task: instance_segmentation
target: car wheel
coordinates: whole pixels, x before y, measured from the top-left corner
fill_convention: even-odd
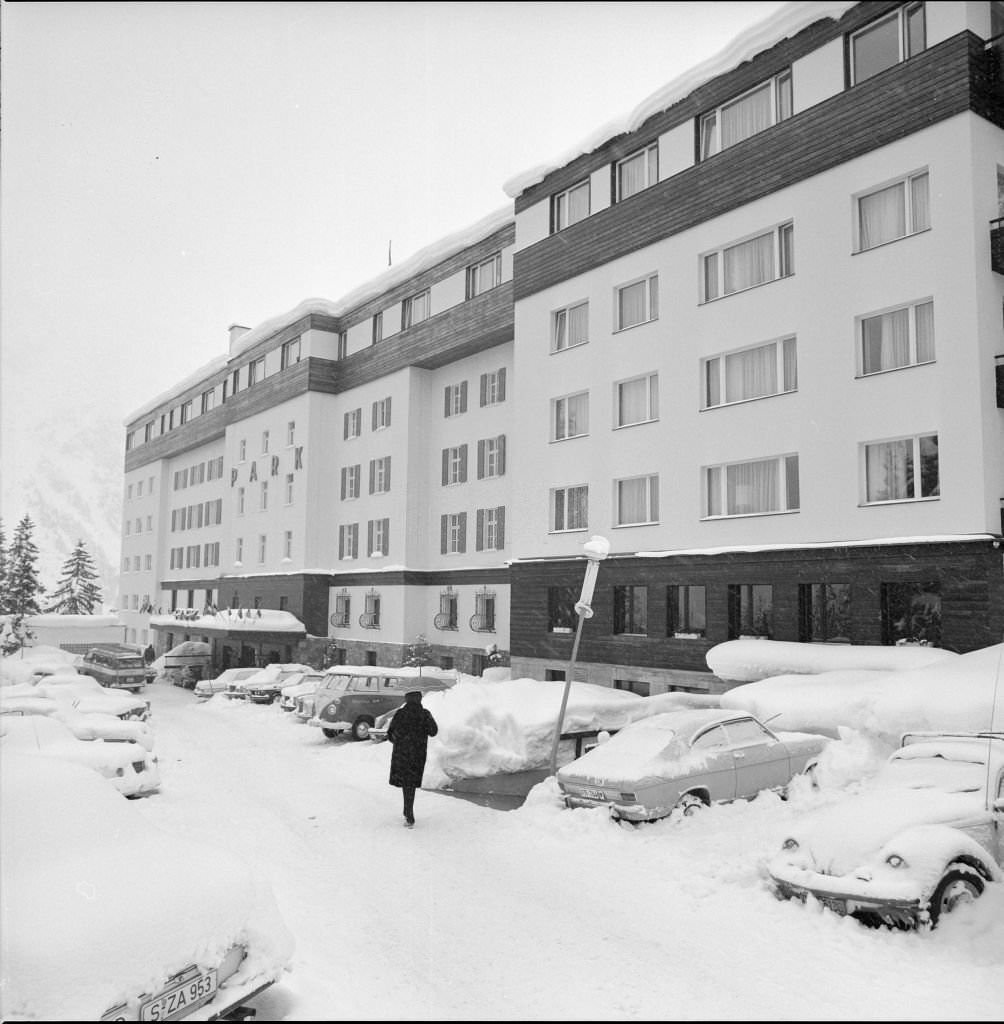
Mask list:
[[[705,803],[698,795],[691,793],[683,795],[677,803],[674,809],[681,817],[692,817],[707,806]]]
[[[358,741],[362,741],[369,738],[371,728],[374,724],[374,720],[368,716],[364,716],[357,719],[354,723],[351,730],[353,739]]]
[[[957,863],[951,865],[936,887],[931,897],[928,910],[931,928],[936,926],[942,914],[948,913],[961,905],[972,903],[983,893],[985,886],[984,880],[973,868]]]

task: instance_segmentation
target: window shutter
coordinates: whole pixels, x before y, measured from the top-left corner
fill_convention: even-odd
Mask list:
[[[480,406],[485,407],[487,400],[487,387],[488,375],[484,372],[480,377]]]
[[[367,526],[367,554],[371,556],[374,552],[373,549],[374,527],[374,520],[369,520]]]
[[[464,512],[459,514],[459,527],[458,550],[461,553],[466,552],[466,531],[467,513]]]
[[[343,440],[348,439],[349,433],[349,413],[347,412],[343,414]]]
[[[451,414],[451,386],[446,386],[444,390],[444,417],[448,418]]]
[[[373,402],[371,409],[371,429],[376,431],[378,424],[378,402]]]
[[[500,402],[504,401],[506,397],[506,367],[501,367],[498,372],[497,401]]]
[[[444,513],[441,517],[441,554],[446,554],[448,549],[448,516]]]
[[[476,550],[481,552],[484,548],[484,527],[485,509],[478,509],[476,513]]]
[[[460,384],[460,413],[466,413],[468,406],[468,385],[466,380]]]
[[[449,481],[449,449],[442,449],[442,485],[446,486]]]
[[[468,444],[463,444],[460,449],[460,482],[466,482],[468,477]]]
[[[485,471],[485,451],[486,441],[482,439],[477,441],[477,479],[483,479]]]
[[[381,549],[381,553],[384,555],[389,555],[389,518],[384,518],[382,521],[382,537],[383,537]]]
[[[391,486],[391,457],[387,456],[385,460],[385,470],[384,487],[385,491],[389,491]]]
[[[506,436],[501,434],[498,438],[498,476],[504,475],[506,470]]]
[[[497,512],[496,546],[499,550],[505,546],[505,506],[499,506]]]
[[[345,526],[339,526],[339,559],[343,559],[345,555]]]
[[[341,487],[340,494],[341,500],[345,500],[347,491],[347,479],[348,467],[342,467],[341,472]]]
[[[391,424],[391,398],[389,395],[385,401],[385,426],[389,427]]]
[[[369,465],[369,493],[374,494],[375,476],[375,460],[370,460]]]

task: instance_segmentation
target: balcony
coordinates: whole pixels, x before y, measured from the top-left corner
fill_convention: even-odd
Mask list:
[[[1004,275],[1004,218],[999,218],[990,222],[991,230],[990,234],[991,244],[991,268],[998,273]]]

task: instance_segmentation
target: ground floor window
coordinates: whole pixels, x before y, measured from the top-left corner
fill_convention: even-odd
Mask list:
[[[614,686],[616,689],[628,691],[645,697],[650,696],[651,690],[651,684],[644,681],[635,680],[615,679]]]
[[[701,585],[677,585],[667,587],[668,635],[686,638],[697,638],[705,636],[707,624],[706,607],[706,588]]]
[[[752,636],[770,638],[772,633],[773,586],[761,584],[728,585],[728,633],[729,639]]]
[[[941,621],[942,605],[941,584],[937,581],[924,582],[898,582],[881,584],[882,638],[884,644],[894,644],[900,642],[916,642],[940,646],[942,635]]]
[[[799,641],[804,642],[851,642],[850,614],[851,590],[849,583],[812,583],[799,585]]]
[[[574,606],[578,598],[579,590],[573,587],[548,587],[548,631],[554,633],[570,633],[574,631],[576,623],[576,615]]]
[[[620,634],[646,635],[648,631],[647,624],[647,586],[617,586],[613,587],[614,605],[613,633]]]

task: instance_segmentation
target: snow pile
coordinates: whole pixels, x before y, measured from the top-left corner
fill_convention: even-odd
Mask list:
[[[76,674],[75,666],[78,656],[57,647],[46,645],[37,645],[33,647],[26,647],[17,653],[0,658],[0,686],[19,684],[31,684],[42,674]]]
[[[890,743],[897,743],[902,733],[910,731],[966,731],[1004,728],[1004,688],[1001,677],[1004,643],[912,669],[894,671],[856,670],[823,671],[814,675],[783,674],[738,686],[720,697],[722,707],[746,710],[769,724],[772,729],[807,730],[837,735],[841,726],[853,728]]]
[[[705,656],[708,666],[720,679],[746,683],[783,674],[814,674],[845,669],[891,671],[912,669],[938,662],[946,662],[959,658],[957,654],[938,648],[920,645],[882,646],[800,643],[748,638],[724,642],[711,648]]]
[[[229,631],[305,633],[305,625],[289,612],[269,609],[235,609],[228,608],[193,616],[189,618],[171,614],[150,617],[151,625],[171,626],[180,625],[186,630],[193,632],[210,629],[225,629]]]

